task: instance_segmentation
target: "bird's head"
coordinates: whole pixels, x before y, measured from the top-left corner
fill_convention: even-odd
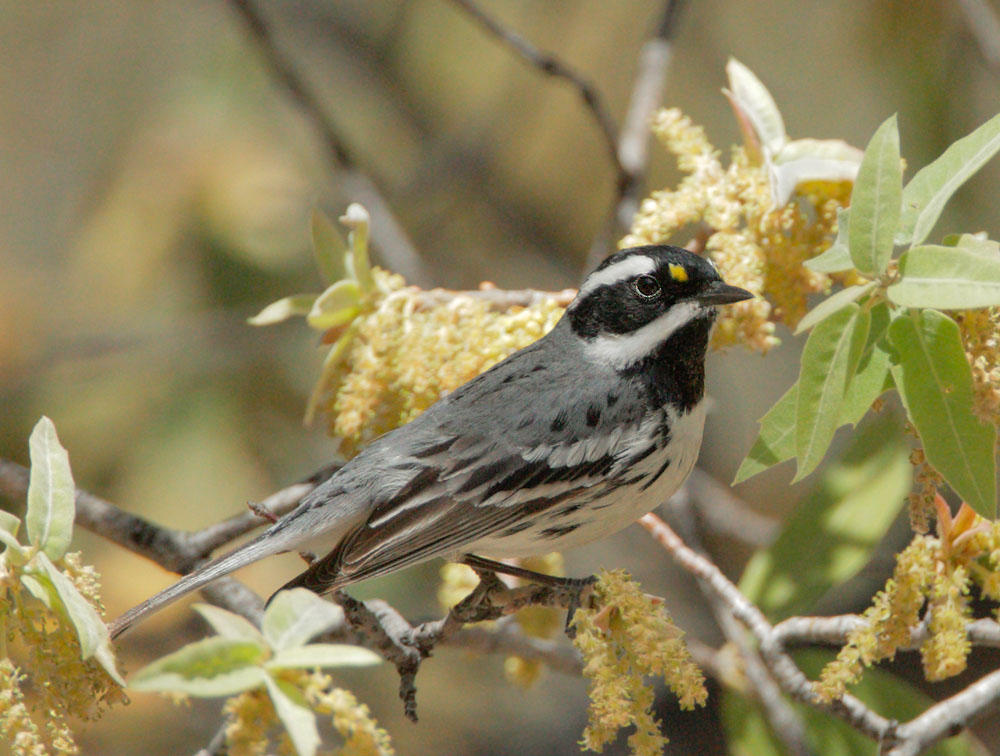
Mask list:
[[[596,270],[587,277],[566,313],[573,331],[585,341],[585,347],[592,357],[620,369],[626,368],[659,351],[660,347],[691,324],[699,323],[706,335],[715,319],[717,306],[749,299],[754,296],[751,292],[725,283],[712,263],[707,259],[680,248],[664,245],[652,245],[623,250],[606,258]]]

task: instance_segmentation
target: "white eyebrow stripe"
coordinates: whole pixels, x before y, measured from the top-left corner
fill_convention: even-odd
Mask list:
[[[642,274],[652,273],[656,268],[656,264],[653,259],[645,255],[633,255],[611,265],[590,275],[581,286],[578,293],[578,299],[602,286],[614,284]]]
[[[624,369],[644,358],[674,333],[704,312],[706,308],[694,300],[676,304],[655,320],[630,333],[624,334],[604,334],[587,341],[583,347],[590,358],[607,364],[616,369]]]

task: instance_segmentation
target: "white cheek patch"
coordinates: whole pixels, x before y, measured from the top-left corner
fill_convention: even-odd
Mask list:
[[[655,320],[633,332],[625,334],[604,334],[587,341],[584,347],[589,357],[617,369],[624,369],[648,356],[655,348],[665,341],[674,333],[704,313],[705,308],[697,302],[688,301],[676,304]]]
[[[601,286],[611,285],[640,275],[653,273],[656,268],[656,262],[651,258],[644,255],[635,255],[626,258],[592,274],[584,281],[578,292],[576,302]]]

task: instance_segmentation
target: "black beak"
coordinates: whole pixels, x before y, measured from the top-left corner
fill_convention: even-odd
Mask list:
[[[730,285],[718,280],[710,283],[700,292],[692,298],[703,305],[724,305],[754,298],[756,295],[742,288]]]

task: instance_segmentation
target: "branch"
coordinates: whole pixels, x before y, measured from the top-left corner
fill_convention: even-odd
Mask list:
[[[411,282],[427,286],[433,278],[406,232],[396,218],[384,196],[374,181],[359,169],[358,165],[317,96],[311,92],[289,57],[285,54],[277,43],[272,28],[251,0],[227,0],[233,11],[243,20],[265,63],[285,88],[293,101],[313,124],[337,165],[342,169],[340,176],[345,196],[366,206],[372,218],[372,235],[388,266]]]
[[[736,647],[743,661],[743,672],[754,696],[759,702],[775,736],[785,746],[785,750],[797,756],[809,756],[811,752],[806,741],[805,728],[801,718],[782,696],[780,688],[769,675],[759,653],[750,643],[746,633],[729,611],[729,607],[710,587],[704,579],[697,579],[698,585],[706,599],[720,628],[728,641]],[[670,508],[681,521],[682,529],[700,551],[704,551],[699,539],[695,514],[690,497],[676,496],[670,500]],[[710,480],[710,476],[702,475]]]
[[[651,117],[660,105],[672,54],[672,39],[683,0],[666,0],[655,34],[641,48],[638,61],[638,69],[625,120],[617,146],[617,164],[619,168],[618,189],[614,207],[601,232],[595,237],[587,258],[587,270],[591,269],[613,250],[616,242],[630,226],[639,204],[641,189],[648,165]]]
[[[542,73],[566,80],[576,89],[585,106],[597,123],[619,177],[619,184],[628,181],[628,171],[620,160],[615,124],[598,90],[583,76],[553,54],[539,49],[524,37],[516,32],[505,27],[470,0],[451,0],[491,34],[509,47]]]
[[[683,569],[701,580],[728,606],[734,617],[747,627],[759,643],[761,657],[779,686],[794,698],[813,707],[832,713],[877,742],[887,742],[894,728],[893,723],[872,711],[856,697],[846,694],[841,700],[828,704],[821,701],[812,690],[812,684],[773,637],[772,627],[760,610],[747,599],[716,565],[687,546],[663,520],[654,514],[648,514],[639,520],[640,524],[666,549]]]

